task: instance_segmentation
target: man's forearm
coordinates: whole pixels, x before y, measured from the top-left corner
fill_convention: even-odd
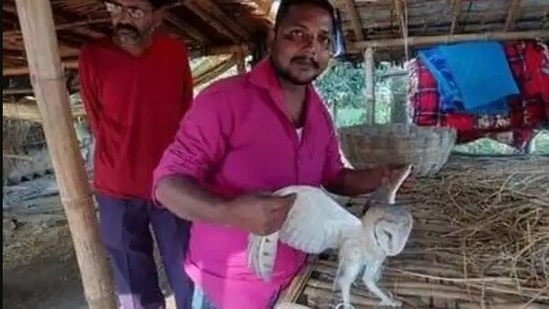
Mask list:
[[[380,179],[375,173],[373,169],[368,169],[356,170],[344,168],[330,183],[325,186],[327,190],[332,193],[345,196],[355,196],[372,192],[380,185]]]
[[[195,179],[189,177],[179,176],[169,176],[160,180],[156,188],[155,194],[157,201],[176,215],[181,218],[191,221],[196,221],[208,223],[223,224],[227,224],[227,219],[226,208],[222,206],[228,201],[205,190],[199,185]]]

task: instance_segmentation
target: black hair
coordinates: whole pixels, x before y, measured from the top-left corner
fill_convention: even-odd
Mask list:
[[[329,0],[280,0],[280,4],[276,16],[274,29],[277,30],[283,20],[288,16],[290,8],[293,6],[306,4],[313,5],[317,7],[326,11],[332,17],[333,25],[336,26],[335,17],[335,8]]]
[[[155,10],[160,9],[169,5],[173,4],[174,1],[172,0],[147,0],[149,3]],[[104,1],[99,1],[102,2],[111,2],[107,0],[102,0]]]
[[[148,0],[151,5],[155,9],[159,9],[171,4],[172,4],[173,1],[167,0]]]

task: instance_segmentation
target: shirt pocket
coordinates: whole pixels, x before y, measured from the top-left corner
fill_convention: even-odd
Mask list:
[[[297,155],[297,165],[299,182],[303,184],[317,185],[321,184],[326,159],[327,139],[326,142],[323,138],[313,137],[307,137],[299,149]]]

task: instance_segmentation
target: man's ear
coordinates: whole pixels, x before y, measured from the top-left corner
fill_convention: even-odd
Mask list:
[[[153,16],[153,22],[155,27],[159,27],[162,22],[165,16],[167,9],[165,8],[160,8],[156,10],[155,9]]]
[[[267,48],[269,53],[272,51],[274,44],[276,34],[275,31],[274,27],[272,27],[269,31],[267,35]]]

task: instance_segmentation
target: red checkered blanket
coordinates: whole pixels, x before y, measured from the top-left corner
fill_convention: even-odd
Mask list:
[[[521,92],[521,97],[508,100],[510,111],[508,115],[473,115],[462,113],[446,113],[441,111],[439,94],[437,90],[437,83],[435,79],[425,66],[417,58],[408,63],[410,74],[408,89],[408,116],[413,123],[422,126],[446,126],[456,128],[458,135],[457,144],[470,142],[484,137],[491,138],[519,149],[523,149],[534,133],[534,129],[549,125],[549,53],[547,47],[539,41],[522,41],[504,44],[504,49],[514,78]]]

